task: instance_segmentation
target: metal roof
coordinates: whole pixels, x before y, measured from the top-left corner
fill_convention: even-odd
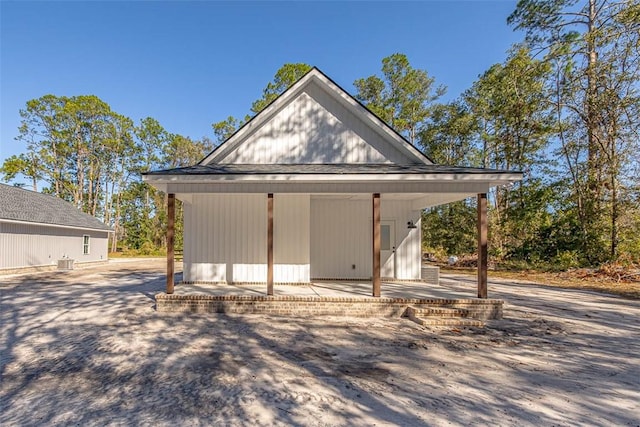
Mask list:
[[[6,220],[44,224],[95,230],[112,231],[111,228],[92,216],[82,212],[70,203],[54,196],[27,190],[17,187],[0,184],[0,220]]]

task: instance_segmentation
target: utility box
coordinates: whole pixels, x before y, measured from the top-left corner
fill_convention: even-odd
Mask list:
[[[74,261],[75,260],[66,258],[67,259],[58,259],[57,264],[58,270],[73,270],[74,266]]]
[[[439,285],[439,267],[433,266],[422,266],[421,276],[423,281],[429,284]]]

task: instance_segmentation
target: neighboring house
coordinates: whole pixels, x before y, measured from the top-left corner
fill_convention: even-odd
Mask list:
[[[82,212],[71,204],[57,197],[2,184],[0,184],[0,271],[33,267],[56,266],[59,259],[73,259],[75,263],[107,261],[108,236],[111,229],[96,218]]]
[[[374,280],[374,296],[378,296],[380,279],[419,280],[421,275],[421,209],[479,195],[481,214],[486,216],[486,194],[491,187],[519,181],[523,175],[518,172],[437,165],[315,67],[196,166],[145,173],[143,180],[168,194],[170,219],[175,197],[184,202],[184,282],[268,283],[268,294],[273,294],[272,283],[307,283],[315,279],[349,279]],[[170,259],[167,289],[169,294],[173,288],[172,263]],[[486,222],[479,221],[482,229],[486,234]]]

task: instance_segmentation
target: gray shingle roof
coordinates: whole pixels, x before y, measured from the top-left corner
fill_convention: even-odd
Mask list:
[[[82,212],[71,204],[57,197],[3,184],[0,184],[0,219],[38,223],[100,230],[111,231],[109,227],[96,218]]]
[[[406,165],[388,164],[210,164],[147,172],[142,175],[251,175],[298,174],[421,174],[511,174],[515,171],[437,165],[417,164]]]

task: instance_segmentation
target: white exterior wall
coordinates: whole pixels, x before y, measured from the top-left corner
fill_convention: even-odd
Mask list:
[[[283,195],[275,194],[274,199],[274,282],[297,283],[310,283],[310,195]]]
[[[372,200],[360,200],[312,198],[311,203],[311,278],[321,278],[370,279],[372,271]],[[411,201],[395,200],[385,200],[383,194],[381,204],[381,220],[395,222],[395,242],[391,242],[396,247],[395,260],[395,273],[397,279],[420,279],[421,243],[420,210],[412,210]],[[418,226],[414,229],[407,229],[407,223],[410,219]],[[387,259],[381,259],[382,266],[386,263]]]
[[[219,163],[273,164],[292,163],[396,163],[403,164],[409,162],[408,158],[373,129],[316,84],[310,84],[299,96],[280,110],[261,127],[252,133],[233,150],[222,159]]]
[[[190,203],[184,203],[184,280],[189,282],[198,281],[229,282],[266,282],[267,270],[267,198],[265,194],[217,194],[213,195],[194,195]],[[274,202],[274,282],[309,282],[309,195],[275,195]]]
[[[421,278],[421,210],[412,210],[412,202],[399,200],[385,200],[383,193],[381,201],[381,216],[382,220],[393,220],[395,223],[395,245],[396,249],[395,258],[395,271],[397,279],[412,279],[416,280]],[[416,229],[408,229],[406,223],[411,220],[416,225]],[[384,259],[381,264],[384,265]]]
[[[76,229],[24,223],[12,223],[0,222],[0,269],[8,269],[52,265],[57,265],[57,260],[66,257],[73,259],[77,263],[107,260],[108,240],[108,232]],[[90,254],[83,254],[83,235],[90,235]]]

